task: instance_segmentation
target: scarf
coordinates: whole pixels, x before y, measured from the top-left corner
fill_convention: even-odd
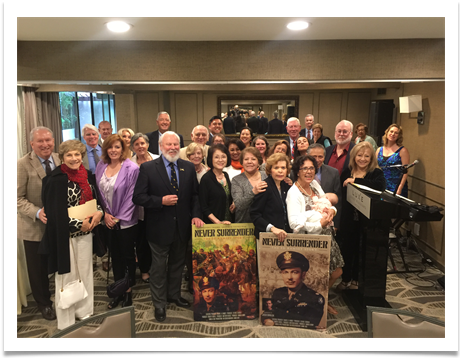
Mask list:
[[[75,183],[80,187],[81,191],[81,197],[79,203],[81,205],[88,201],[93,199],[91,188],[88,182],[88,174],[82,163],[78,170],[70,169],[67,165],[63,164],[61,166],[61,171],[67,175],[69,180]]]
[[[232,167],[237,170],[240,170],[242,174],[243,171],[244,173],[244,169],[243,166],[239,163],[241,162],[237,161],[232,160],[231,163]]]

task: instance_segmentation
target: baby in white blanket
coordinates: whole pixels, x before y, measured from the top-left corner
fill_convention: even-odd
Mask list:
[[[332,193],[327,193],[323,196],[319,197],[316,196],[312,197],[314,203],[315,204],[311,206],[311,210],[305,212],[298,216],[297,226],[294,228],[293,233],[298,233],[301,229],[305,227],[306,222],[312,223],[319,222],[323,218],[327,218],[329,210],[332,206],[338,204],[338,198],[336,194]],[[331,221],[328,226],[333,226],[333,222]]]

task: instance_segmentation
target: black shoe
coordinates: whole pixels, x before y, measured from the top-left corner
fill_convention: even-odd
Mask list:
[[[47,320],[56,320],[56,316],[55,312],[51,306],[44,306],[46,307],[39,308],[43,318]]]
[[[123,297],[124,297],[122,301],[122,307],[132,306],[132,291],[128,292],[126,292]]]
[[[185,308],[190,307],[190,303],[185,299],[180,296],[177,300],[171,299],[167,299],[167,302],[173,303],[177,305],[178,307],[182,307]]]
[[[107,309],[112,309],[118,306],[119,303],[124,299],[124,295],[122,295],[117,297],[116,297],[111,300],[107,307],[109,308]]]
[[[155,319],[160,322],[165,321],[166,317],[166,312],[165,308],[155,308],[155,313],[154,311],[155,317]]]

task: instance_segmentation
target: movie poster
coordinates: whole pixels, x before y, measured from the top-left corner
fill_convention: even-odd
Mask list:
[[[258,242],[258,256],[260,299],[260,320],[262,325],[271,326],[284,326],[309,329],[325,329],[327,324],[327,304],[331,237],[324,235],[289,234],[282,244],[272,233],[262,233]]]
[[[193,226],[192,242],[194,286],[194,320],[199,321],[246,320],[258,318],[258,306],[256,301],[257,287],[257,276],[256,243],[253,224],[233,224],[229,225],[213,224],[207,224],[200,228]]]

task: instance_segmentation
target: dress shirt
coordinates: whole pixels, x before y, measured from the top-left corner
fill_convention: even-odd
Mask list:
[[[158,144],[158,153],[160,154],[162,153],[160,147],[160,138],[162,137],[163,133],[162,134],[159,130],[158,133],[158,139],[159,137]]]
[[[315,175],[315,179],[320,185],[321,183],[321,178],[322,172],[321,174],[322,170],[322,164],[320,168],[319,167],[317,173]]]
[[[50,163],[51,171],[53,171],[56,167],[55,163],[54,163],[52,155],[50,155],[50,156],[48,159]],[[46,173],[46,168],[45,159],[42,158],[37,155],[41,163],[41,164],[45,171]],[[36,214],[36,218],[39,219],[39,215],[42,209],[41,207],[37,212]]]
[[[339,175],[341,175],[343,168],[348,152],[349,146],[347,148],[343,149],[343,151],[339,157],[337,154],[337,144],[333,149],[332,155],[328,163],[328,165],[338,170],[339,171]]]
[[[169,181],[170,181],[171,176],[171,172],[170,163],[162,154],[162,157],[167,173]],[[179,187],[179,168],[176,160],[173,164],[174,164],[175,169],[177,177],[178,189]]]
[[[312,133],[312,129],[306,129],[306,133],[304,134],[306,134],[306,138],[308,139],[312,139],[313,137]]]
[[[94,148],[91,147],[86,144],[85,145],[87,150],[87,154],[89,166],[89,170],[94,174],[96,169],[94,157],[93,153],[93,149],[95,149],[98,156],[101,157],[102,153],[102,150],[100,146],[98,145]]]

